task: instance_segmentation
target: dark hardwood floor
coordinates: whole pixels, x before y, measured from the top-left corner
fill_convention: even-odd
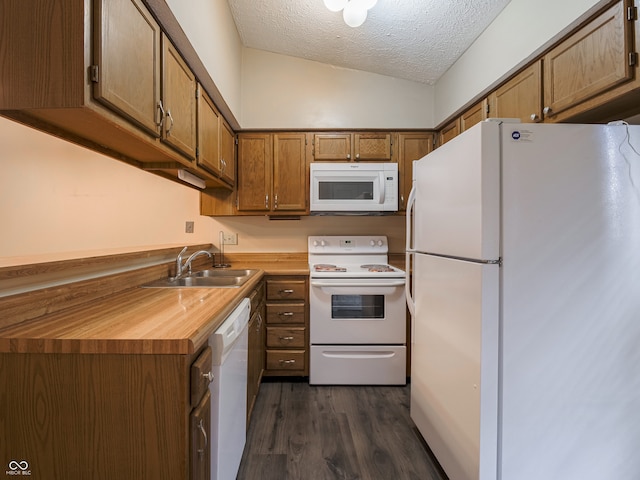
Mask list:
[[[417,434],[409,417],[409,387],[389,386],[310,386],[307,382],[263,382],[256,403],[237,480],[308,480],[333,479],[366,480],[447,480],[445,476]]]

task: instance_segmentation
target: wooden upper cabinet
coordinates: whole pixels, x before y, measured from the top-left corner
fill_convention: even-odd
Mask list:
[[[274,148],[273,165],[273,196],[272,211],[279,212],[306,211],[308,191],[306,152],[306,134],[288,133],[286,134],[274,134],[273,141]]]
[[[220,115],[211,99],[202,88],[198,85],[197,106],[197,137],[198,141],[197,158],[198,165],[216,174],[220,175],[220,159],[221,135],[220,126],[221,120]]]
[[[467,130],[476,124],[486,119],[487,117],[488,104],[486,99],[483,99],[463,113],[460,118],[460,131],[463,132]]]
[[[539,60],[523,70],[510,80],[490,94],[489,99],[489,116],[492,118],[517,118],[524,122],[538,122],[542,120],[542,61]]]
[[[161,101],[164,114],[163,123],[163,140],[189,158],[194,160],[196,152],[196,93],[197,85],[195,76],[181,57],[179,53],[166,36],[162,34],[162,88]]]
[[[220,169],[220,174],[221,178],[231,185],[235,185],[236,177],[236,166],[235,143],[235,134],[227,122],[221,117],[220,128],[220,155],[219,159]]]
[[[266,212],[271,211],[270,196],[272,179],[273,151],[272,134],[238,134],[238,151],[237,208],[239,212],[245,211]]]
[[[391,159],[391,134],[383,132],[377,133],[358,133],[354,134],[354,159],[357,161],[384,161],[389,162]]]
[[[351,161],[351,134],[323,134],[314,134],[314,161],[331,161],[335,160],[340,161]]]
[[[460,116],[452,121],[440,130],[439,135],[439,147],[454,138],[461,133],[461,121]]]
[[[616,4],[558,45],[544,56],[544,114],[547,119],[555,120],[554,116],[572,108],[589,99],[633,78],[633,71],[631,63],[633,21],[627,19],[627,2],[619,0]]]
[[[398,156],[399,180],[399,210],[402,211],[406,210],[407,202],[412,186],[412,161],[420,159],[432,151],[434,146],[434,133],[399,133],[397,142]]]
[[[361,133],[318,133],[314,135],[314,150],[313,161],[391,161],[392,150],[391,149],[391,134],[387,132],[363,132]]]
[[[96,63],[92,68],[94,95],[96,99],[125,116],[153,135],[160,136],[160,120],[158,110],[160,98],[160,53],[161,31],[159,26],[140,0],[99,0],[95,2],[98,20],[95,25],[94,52]]]

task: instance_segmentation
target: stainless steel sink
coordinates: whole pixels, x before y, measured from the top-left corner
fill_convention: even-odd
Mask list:
[[[169,279],[161,280],[148,284],[142,286],[146,288],[236,288],[241,286],[247,282],[253,274],[258,272],[258,270],[250,269],[235,269],[225,270],[211,269],[198,272],[176,279]]]

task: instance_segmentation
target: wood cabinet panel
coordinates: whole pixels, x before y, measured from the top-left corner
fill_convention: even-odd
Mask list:
[[[271,134],[239,134],[238,139],[238,211],[251,211],[266,212],[270,210],[270,193],[272,178],[272,157],[273,153],[272,138]]]
[[[305,352],[300,350],[267,350],[266,357],[266,365],[268,370],[275,371],[279,371],[281,374],[287,371],[300,372],[306,371]]]
[[[378,132],[374,133],[358,133],[354,134],[354,153],[356,161],[385,161],[389,162],[391,159],[391,134],[384,132]]]
[[[490,94],[489,99],[490,108],[489,112],[489,116],[493,118],[517,118],[524,122],[537,122],[541,121],[543,117],[542,110],[542,100],[543,96],[542,87],[542,61],[539,60],[523,70],[510,80]]]
[[[160,99],[160,53],[161,31],[159,26],[140,0],[98,0],[96,3],[97,15],[100,20],[96,22],[94,51],[97,61],[94,76],[94,98],[127,117],[153,135],[160,135],[159,124],[158,106]]]
[[[274,146],[273,167],[273,210],[289,212],[294,211],[305,211],[307,207],[308,190],[306,152],[306,134],[274,134],[273,141]]]
[[[627,20],[625,2],[620,1],[608,10],[554,48],[544,56],[544,117],[549,118],[579,104],[584,101],[633,78],[633,71],[629,63],[629,55],[632,50],[631,45],[633,23]]]
[[[162,104],[165,114],[163,120],[163,140],[189,158],[194,160],[196,151],[196,92],[197,86],[195,77],[178,52],[166,36],[162,34]]]
[[[271,280],[267,280],[267,300],[305,300],[307,296],[307,284],[306,280]]]
[[[346,161],[351,159],[351,134],[333,134],[323,133],[314,135],[314,161],[330,161],[334,160],[341,161]]]
[[[460,131],[463,132],[467,130],[476,124],[486,119],[487,117],[487,106],[488,104],[486,99],[484,99],[475,105],[470,108],[461,115],[460,120]]]
[[[297,348],[305,348],[305,327],[267,327],[266,338],[266,344],[267,348],[277,347],[290,348],[292,347]]]
[[[268,304],[266,312],[267,317],[266,318],[267,324],[304,324],[306,310],[306,306],[302,303],[298,302],[299,303],[286,303]]]
[[[197,113],[197,132],[198,146],[197,161],[198,165],[216,174],[220,175],[220,151],[221,147],[220,128],[220,116],[213,102],[203,89],[198,86]]]
[[[191,442],[190,449],[191,455],[190,462],[191,470],[189,480],[210,480],[211,476],[211,448],[209,444],[212,440],[211,433],[211,393],[207,390],[201,401],[191,414],[190,419],[190,430]]]
[[[220,174],[223,180],[224,180],[231,185],[235,185],[236,179],[236,164],[235,135],[229,124],[222,118],[220,124]]]
[[[460,117],[459,117],[454,120],[441,129],[439,133],[439,147],[454,138],[461,133]]]
[[[398,152],[399,180],[399,210],[402,211],[406,210],[406,205],[412,185],[412,162],[425,156],[433,150],[434,142],[434,133],[399,133],[397,143]]]
[[[23,459],[28,461],[35,476],[60,480],[94,479],[99,480],[119,479],[124,480],[188,480],[190,475],[189,414],[189,357],[184,355],[35,354],[6,354],[0,354],[0,385],[3,391],[12,393],[3,397],[3,410],[12,414],[5,415],[0,426],[0,457],[4,459]]]

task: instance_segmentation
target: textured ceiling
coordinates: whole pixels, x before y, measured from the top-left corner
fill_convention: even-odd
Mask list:
[[[379,0],[361,27],[351,28],[344,23],[341,12],[330,12],[324,5],[322,0],[228,0],[241,40],[246,47],[312,60],[336,66],[371,72],[433,85],[511,0]]]

